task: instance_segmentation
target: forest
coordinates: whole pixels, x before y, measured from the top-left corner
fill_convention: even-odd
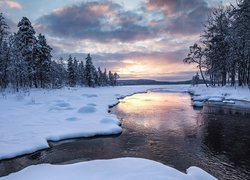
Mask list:
[[[62,57],[58,60],[53,60],[51,53],[52,49],[47,43],[45,36],[41,34],[36,35],[36,33],[31,23],[27,17],[23,17],[21,21],[18,24],[18,32],[11,34],[9,31],[9,27],[2,13],[0,13],[0,89],[12,88],[19,92],[20,89],[39,88],[58,88],[66,86],[86,86],[90,87],[103,86],[115,86],[119,75],[106,70],[102,71],[100,67],[97,68],[93,65],[92,58],[89,53],[83,62],[71,57],[71,54],[66,62]]]
[[[227,6],[220,5],[219,7],[213,9],[209,15],[199,42],[190,47],[190,51],[184,61],[186,63],[193,63],[197,65],[203,80],[206,85],[216,86],[224,86],[228,84],[232,86],[246,86],[250,87],[250,0],[238,0],[236,6],[231,5]]]

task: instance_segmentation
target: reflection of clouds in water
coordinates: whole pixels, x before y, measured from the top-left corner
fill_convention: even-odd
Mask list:
[[[145,129],[151,131],[161,130],[164,128],[165,131],[172,132],[176,135],[180,136],[184,136],[188,133],[186,129],[191,132],[196,132],[197,124],[196,120],[197,112],[193,112],[192,106],[190,106],[190,98],[187,94],[173,93],[149,92],[151,93],[136,94],[132,96],[126,98],[122,100],[120,104],[115,108],[121,113],[129,120],[123,123],[128,123],[128,125],[136,128],[140,131],[145,131]]]

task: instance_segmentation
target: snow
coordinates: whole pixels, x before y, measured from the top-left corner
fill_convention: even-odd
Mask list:
[[[224,100],[223,103],[230,104],[235,104],[235,101],[231,100]]]
[[[190,87],[188,91],[195,96],[192,97],[195,98],[200,98],[204,100],[206,100],[212,98],[223,98],[226,100],[234,100],[245,101],[249,101],[250,103],[250,92],[249,88],[245,87],[233,87],[229,86],[221,87],[207,87],[200,85],[202,86],[194,87]],[[207,98],[202,98],[205,97]],[[198,99],[193,99],[196,100]],[[200,101],[202,101],[201,99]]]
[[[188,85],[169,85],[163,86],[159,85],[157,86],[126,86],[112,87],[90,88],[67,88],[52,90],[33,89],[29,92],[15,93],[13,94],[4,92],[0,99],[0,160],[10,158],[29,153],[49,147],[48,140],[56,141],[70,138],[87,137],[99,135],[105,135],[118,134],[122,132],[121,124],[116,116],[108,113],[108,108],[118,103],[118,99],[137,93],[146,92],[147,90],[165,92],[188,92],[192,93],[193,105],[200,108],[206,100],[220,101],[226,104],[234,104],[236,100],[242,100],[245,102],[250,102],[250,90],[247,88],[216,87],[216,88],[200,86],[196,87],[191,87]],[[23,170],[0,179],[86,179],[153,179],[183,179],[215,179],[202,170],[196,167],[191,167],[187,170],[187,174],[182,173],[172,168],[150,160],[131,158],[122,158],[120,159],[92,161],[69,165],[51,165],[47,164],[32,166]]]
[[[80,179],[103,180],[101,179],[118,180],[139,180],[137,179],[150,180],[152,179],[157,180],[202,180],[213,180],[217,179],[210,175],[206,172],[196,167],[191,167],[187,169],[187,174],[181,172],[173,168],[169,167],[157,162],[149,160],[137,158],[118,158],[120,159],[102,160],[98,160],[67,165],[58,165],[44,164],[31,166],[26,168],[21,171],[9,175],[4,177],[0,178],[0,180],[34,180],[32,179],[41,180],[47,179],[54,180],[69,180],[73,179],[75,180]]]
[[[205,100],[214,101],[220,101],[226,104],[234,104],[234,100],[239,100],[250,101],[250,90],[247,88],[221,87],[212,87],[206,88],[205,86],[191,87],[188,85],[158,85],[156,86],[125,86],[113,87],[91,88],[67,88],[52,90],[33,89],[29,92],[15,93],[13,94],[5,92],[0,98],[0,159],[10,158],[29,153],[49,147],[47,140],[57,141],[64,139],[82,137],[87,137],[99,135],[105,135],[118,134],[122,132],[119,121],[116,116],[108,113],[108,108],[118,103],[118,99],[139,92],[144,92],[148,90],[152,91],[169,92],[192,92],[194,96],[191,98],[194,100],[192,104],[197,107],[202,107]]]
[[[192,105],[195,107],[203,107],[203,102],[197,101],[193,101]]]
[[[193,96],[192,99],[194,101],[204,101],[209,99],[211,97],[204,95],[206,96]]]
[[[224,98],[222,97],[212,97],[208,99],[208,101],[215,102],[222,102]]]
[[[243,108],[249,108],[250,106],[250,92],[249,88],[245,87],[246,88],[240,87],[232,87],[228,86],[222,87],[207,87],[200,85],[202,86],[190,87],[188,91],[192,96],[192,101],[193,99],[192,105],[195,107],[202,107],[205,101],[208,101],[212,103],[216,103],[220,102],[228,105],[232,105],[236,106],[236,105]],[[239,103],[241,101],[246,103]],[[238,101],[238,103],[235,102],[236,101]]]
[[[116,116],[108,113],[108,107],[118,103],[118,99],[139,92],[144,92],[149,89],[162,88],[172,91],[178,91],[179,89],[183,89],[187,92],[189,85],[174,85],[172,86],[128,86],[92,88],[66,88],[54,90],[42,90],[32,89],[30,92],[13,94],[4,92],[4,96],[0,96],[0,159],[12,158],[17,156],[34,152],[41,149],[48,148],[48,140],[56,141],[64,139],[82,137],[87,137],[99,135],[105,135],[118,134],[122,132],[119,121]]]

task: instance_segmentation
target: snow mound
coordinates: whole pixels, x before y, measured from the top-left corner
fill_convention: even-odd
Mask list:
[[[197,180],[205,180],[209,179],[213,180],[211,179],[217,179],[215,178],[209,174],[205,171],[197,167],[193,166],[191,168],[190,166],[187,170],[187,175],[191,177],[192,179]]]
[[[65,107],[70,107],[70,104],[65,102],[63,102],[55,104],[55,106],[62,107],[62,108]]]
[[[78,180],[82,179],[101,180],[105,179],[112,180],[137,180],[141,179],[146,180],[200,180],[214,180],[217,179],[200,169],[195,167],[190,167],[187,171],[187,175],[173,168],[164,165],[155,161],[137,158],[118,158],[120,159],[102,160],[98,160],[74,164],[64,165],[54,165],[48,164],[36,165],[28,167],[16,173],[11,174],[7,176],[0,178],[0,180],[26,180],[28,179],[43,180],[47,179],[52,180]]]
[[[224,98],[222,97],[212,97],[208,99],[208,101],[213,102],[222,102]]]
[[[81,108],[78,110],[78,113],[83,113],[81,114],[90,113],[94,113],[96,110],[96,108],[92,106],[85,106]]]
[[[235,104],[235,101],[231,100],[224,100],[223,103],[230,104]]]
[[[211,97],[207,96],[193,96],[192,99],[194,101],[205,101],[209,99]]]
[[[199,101],[193,101],[192,105],[195,107],[203,107],[203,102]]]

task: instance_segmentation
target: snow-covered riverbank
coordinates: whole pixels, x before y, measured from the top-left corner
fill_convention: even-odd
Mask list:
[[[0,180],[53,180],[76,180],[80,179],[93,180],[101,180],[105,179],[110,180],[137,180],[141,179],[146,180],[200,180],[215,180],[215,178],[199,168],[195,167],[191,167],[187,169],[187,174],[186,174],[157,162],[149,160],[137,158],[119,158],[121,159],[103,160],[98,160],[67,165],[55,165],[45,164],[33,166],[28,167],[21,171],[10,175],[5,177],[0,178]]]
[[[240,101],[249,102],[249,108],[250,106],[250,92],[249,88],[245,87],[244,88],[242,87],[211,87],[199,86],[197,87],[190,87],[188,91],[192,95],[193,105],[198,107],[202,107],[204,102],[206,101],[211,102],[220,102],[223,104],[227,105],[231,104],[231,105],[235,104],[235,101]]]

